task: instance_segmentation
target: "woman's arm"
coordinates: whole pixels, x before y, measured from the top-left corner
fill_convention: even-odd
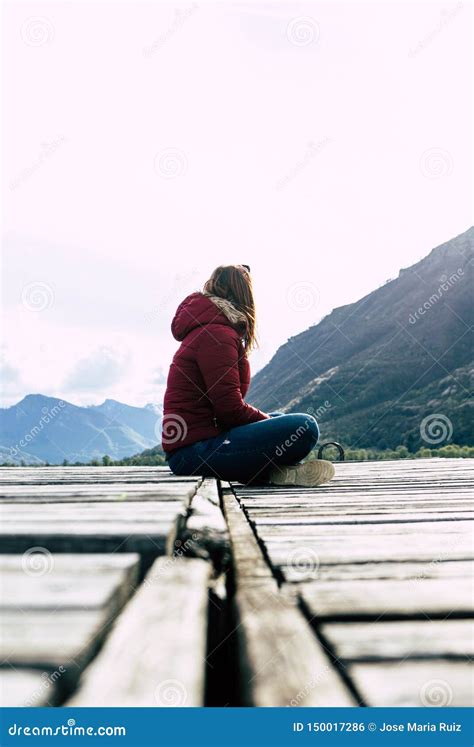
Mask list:
[[[269,418],[268,415],[244,402],[240,388],[239,357],[243,355],[243,350],[237,334],[229,333],[229,328],[214,325],[211,330],[203,330],[200,336],[197,357],[197,362],[205,382],[207,395],[211,402],[219,425],[228,428],[247,424]]]

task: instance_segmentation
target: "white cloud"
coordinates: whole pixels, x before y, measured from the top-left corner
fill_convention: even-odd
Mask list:
[[[106,395],[139,405],[162,396],[163,382],[155,370],[160,367],[165,378],[176,344],[168,330],[176,307],[185,295],[199,287],[217,264],[232,262],[250,263],[255,281],[261,348],[251,359],[253,370],[265,364],[284,341],[316,322],[334,307],[353,302],[470,225],[470,161],[472,124],[464,107],[471,73],[463,58],[470,42],[466,6],[413,58],[408,53],[440,23],[441,3],[385,3],[381,13],[371,3],[205,3],[170,35],[176,9],[172,3],[113,3],[114,34],[110,35],[110,3],[47,3],[37,0],[34,15],[44,18],[55,32],[44,46],[27,45],[21,35],[26,16],[23,3],[8,3],[4,10],[6,79],[4,89],[5,261],[5,334],[11,366],[22,374],[3,394],[7,402],[33,391],[63,397],[65,381],[71,400],[84,403]],[[448,153],[453,165],[451,173],[433,181],[420,171],[420,156],[434,147]],[[288,24],[297,16],[315,18],[320,34],[301,47],[288,41]],[[154,169],[155,157],[172,149],[185,155],[186,170],[175,178],[164,178]],[[318,303],[302,309],[288,303],[288,291],[309,281],[318,291]],[[42,144],[65,139],[36,169]],[[113,351],[128,350],[130,365],[114,354],[96,354],[104,345]],[[329,144],[308,157],[308,145],[327,139]],[[153,54],[145,58],[143,49],[164,38]],[[32,172],[13,189],[9,186],[27,168]],[[279,190],[279,180],[290,174],[292,178]]]
[[[80,393],[92,391],[97,392],[105,392],[123,379],[131,365],[131,357],[129,353],[106,346],[102,346],[93,351],[86,357],[79,360],[67,377],[64,386],[66,392],[71,391]]]

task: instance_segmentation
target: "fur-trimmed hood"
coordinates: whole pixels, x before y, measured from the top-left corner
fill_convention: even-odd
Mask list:
[[[182,341],[193,329],[210,324],[221,324],[233,327],[242,335],[246,325],[246,316],[233,305],[230,301],[211,294],[197,292],[190,295],[181,303],[177,310],[171,326],[173,335],[178,341]]]

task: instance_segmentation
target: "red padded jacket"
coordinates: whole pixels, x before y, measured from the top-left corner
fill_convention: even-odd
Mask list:
[[[213,437],[228,429],[265,419],[269,416],[244,402],[250,382],[250,369],[242,341],[242,329],[225,315],[208,296],[201,293],[193,293],[184,300],[178,308],[171,326],[174,337],[182,343],[174,356],[169,372],[164,400],[162,443],[164,451],[168,453],[187,445]]]

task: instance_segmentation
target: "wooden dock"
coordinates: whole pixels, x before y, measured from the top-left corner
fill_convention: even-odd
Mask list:
[[[473,705],[472,658],[474,652],[472,460],[429,459],[425,460],[337,464],[335,481],[315,489],[219,485],[213,480],[174,477],[167,469],[147,467],[92,467],[4,468],[0,470],[1,566],[0,692],[3,705],[186,706],[214,705],[299,706],[406,706]]]

